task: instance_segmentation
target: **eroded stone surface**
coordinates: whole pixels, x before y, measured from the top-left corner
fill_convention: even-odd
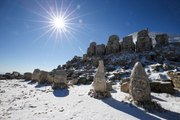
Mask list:
[[[131,98],[135,101],[147,101],[151,100],[150,94],[151,90],[150,91],[150,86],[149,82],[148,77],[141,63],[139,62],[137,62],[134,66],[134,67],[131,74],[130,79],[129,91]]]

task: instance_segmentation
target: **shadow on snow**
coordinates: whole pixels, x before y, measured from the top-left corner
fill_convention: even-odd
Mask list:
[[[137,118],[138,119],[153,120],[160,120],[160,118],[156,117],[156,116],[158,116],[165,119],[171,119],[176,120],[176,119],[178,120],[180,118],[180,114],[178,113],[166,110],[165,112],[154,112],[151,114],[157,115],[155,116],[153,116],[133,105],[125,102],[121,102],[113,98],[109,98],[102,100],[103,102],[112,107],[113,107],[113,108],[128,114]]]
[[[53,96],[60,97],[65,97],[69,95],[69,90],[67,89],[54,89],[53,94],[55,95]]]

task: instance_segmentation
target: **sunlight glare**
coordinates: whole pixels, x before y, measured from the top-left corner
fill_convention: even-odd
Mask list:
[[[64,19],[61,17],[57,17],[53,18],[53,21],[52,21],[54,28],[59,29],[64,29],[65,28],[65,24],[66,24]]]

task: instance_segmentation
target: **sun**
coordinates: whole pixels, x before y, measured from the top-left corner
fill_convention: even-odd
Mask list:
[[[80,5],[78,5],[75,7],[72,2],[66,4],[64,0],[52,0],[51,2],[47,0],[44,0],[47,2],[41,2],[37,0],[36,2],[40,11],[32,10],[31,12],[36,15],[39,16],[40,20],[32,20],[32,22],[37,22],[41,23],[42,27],[37,28],[36,30],[43,30],[43,32],[36,40],[40,39],[45,36],[47,37],[47,39],[51,41],[51,39],[58,43],[60,42],[58,41],[62,42],[62,40],[74,40],[78,39],[76,37],[78,33],[82,33],[85,32],[81,30],[86,26],[82,21],[82,16],[83,18],[84,14],[79,15],[78,12],[80,9]]]
[[[51,22],[54,28],[57,29],[61,30],[65,29],[65,27],[66,23],[64,18],[60,17],[54,17]]]

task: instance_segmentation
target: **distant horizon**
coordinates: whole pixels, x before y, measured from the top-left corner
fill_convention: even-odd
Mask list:
[[[180,34],[179,26],[180,26],[180,0],[146,0],[148,1],[141,0],[137,1],[131,0],[90,0],[75,0],[77,1],[69,0],[50,0],[52,1],[44,0],[0,0],[0,17],[1,15],[0,24],[1,25],[0,32],[0,40],[1,44],[0,51],[0,73],[4,73],[8,72],[17,71],[21,73],[28,72],[33,72],[34,69],[38,68],[42,70],[50,71],[60,65],[64,64],[75,56],[82,56],[86,51],[90,42],[94,41],[98,44],[107,44],[108,37],[113,34],[117,35],[121,38],[128,35],[148,27],[150,32],[161,32],[171,34]]]

